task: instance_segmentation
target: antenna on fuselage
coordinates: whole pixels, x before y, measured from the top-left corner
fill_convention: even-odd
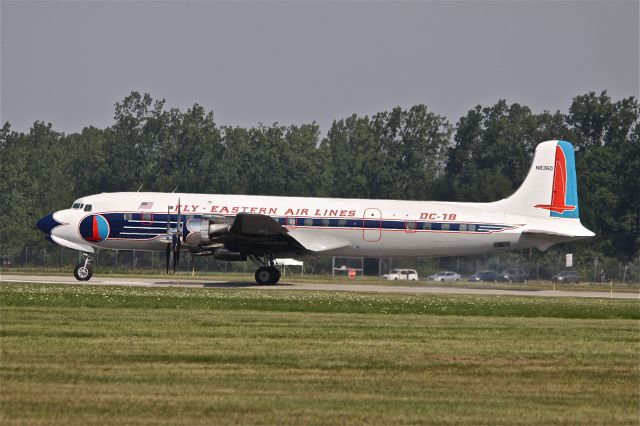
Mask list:
[[[178,189],[179,185],[177,185],[172,192],[172,193],[176,193],[174,192]]]
[[[136,192],[140,192],[140,191],[142,188],[144,184],[140,185],[140,186]]]

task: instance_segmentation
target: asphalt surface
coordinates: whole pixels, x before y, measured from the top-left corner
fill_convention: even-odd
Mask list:
[[[10,275],[2,274],[0,278],[0,282],[52,284],[74,284],[116,286],[214,288],[241,288],[271,290],[275,291],[282,290],[338,291],[357,292],[400,294],[453,294],[476,295],[499,295],[539,297],[570,297],[593,298],[634,299],[640,300],[640,293],[625,292],[581,291],[570,291],[485,289],[465,288],[404,286],[400,284],[388,285],[379,285],[342,283],[338,284],[328,283],[290,283],[283,278],[279,284],[274,286],[260,286],[253,282],[207,281],[191,279],[166,279],[134,277],[130,278],[121,278],[94,276],[89,282],[81,283],[72,277],[60,276],[30,275]]]

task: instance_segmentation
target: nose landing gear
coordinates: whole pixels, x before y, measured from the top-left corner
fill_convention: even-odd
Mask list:
[[[91,266],[92,262],[92,258],[88,253],[83,253],[83,260],[79,264],[75,266],[74,271],[74,275],[77,280],[82,281],[88,281],[92,277],[93,271]]]

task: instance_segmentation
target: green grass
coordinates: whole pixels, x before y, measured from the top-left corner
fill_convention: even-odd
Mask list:
[[[381,424],[638,424],[640,420],[640,302],[632,300],[400,295],[210,289],[24,285],[0,284],[0,424],[301,424],[370,423]]]

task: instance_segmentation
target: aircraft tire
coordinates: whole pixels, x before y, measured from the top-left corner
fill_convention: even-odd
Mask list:
[[[279,281],[280,277],[280,272],[277,268],[273,267],[269,267],[263,266],[258,269],[255,274],[255,279],[258,284],[263,285],[274,285]]]
[[[89,266],[85,267],[83,263],[76,265],[74,269],[74,277],[79,281],[88,281],[92,276],[93,272],[91,267]]]

